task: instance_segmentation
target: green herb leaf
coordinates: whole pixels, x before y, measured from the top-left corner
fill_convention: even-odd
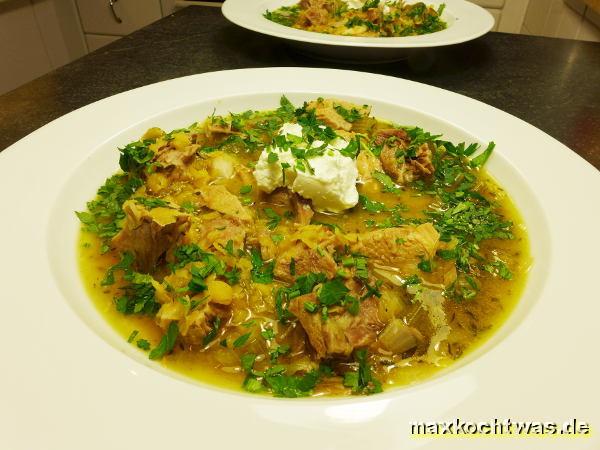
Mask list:
[[[381,382],[374,377],[371,371],[371,367],[368,363],[367,358],[367,353],[366,349],[360,349],[355,351],[354,356],[359,365],[357,372],[346,372],[344,376],[344,386],[351,388],[353,393],[360,393],[370,395],[370,394],[382,392],[382,387]]]
[[[136,337],[139,333],[139,331],[137,330],[133,330],[129,336],[127,340],[128,343],[132,343]]]
[[[149,358],[153,360],[159,359],[172,351],[175,345],[177,337],[179,333],[179,329],[177,323],[173,320],[169,325],[166,334],[162,337],[160,342],[157,347],[156,347],[150,351]]]
[[[207,345],[215,339],[218,333],[221,322],[221,318],[218,316],[216,316],[213,321],[211,330],[204,336],[203,341],[203,346]]]
[[[145,351],[149,350],[150,348],[150,344],[147,340],[143,339],[138,339],[136,343],[137,347]]]
[[[233,345],[234,348],[238,348],[246,344],[246,343],[251,335],[251,332],[250,332],[240,336],[234,340]]]
[[[472,159],[471,158],[470,165],[473,167],[482,167],[487,161],[493,152],[493,151],[495,147],[495,143],[494,142],[490,142],[485,150],[480,154]]]
[[[252,185],[244,185],[240,187],[239,193],[243,195],[247,194],[251,192],[253,188]]]
[[[270,230],[274,230],[279,224],[282,219],[282,217],[278,214],[271,208],[265,208],[263,211],[269,220],[268,220],[267,224],[267,228]]]
[[[371,213],[378,213],[383,212],[388,210],[384,203],[379,202],[371,200],[366,196],[360,193],[359,197],[359,201],[364,209]]]
[[[257,249],[251,249],[250,255],[252,266],[251,274],[253,282],[263,284],[267,284],[272,283],[273,279],[273,273],[275,262],[276,261],[272,261],[268,263],[264,263],[261,258],[260,253]]]
[[[349,291],[349,290],[344,284],[342,280],[336,277],[335,279],[325,282],[321,288],[318,294],[318,298],[321,304],[327,306],[331,306],[341,304],[342,300]]]
[[[396,194],[400,194],[402,191],[390,177],[384,173],[376,171],[373,173],[373,177],[384,187],[384,192],[388,192]]]
[[[145,197],[135,197],[134,200],[145,207],[151,209],[159,207],[169,207],[169,203],[159,198]]]

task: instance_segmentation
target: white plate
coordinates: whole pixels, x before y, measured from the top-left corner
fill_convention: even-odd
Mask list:
[[[0,154],[1,323],[2,363],[0,370],[0,448],[10,450],[90,450],[190,448],[314,449],[417,448],[435,449],[506,448],[507,439],[427,439],[410,437],[410,422],[459,419],[479,421],[494,418],[562,421],[574,418],[600,425],[600,367],[598,361],[600,302],[597,294],[600,205],[590,199],[600,191],[600,173],[563,145],[521,120],[472,99],[419,83],[371,74],[318,69],[274,68],[210,73],[166,81],[107,98],[69,114],[37,130]],[[440,376],[410,388],[392,390],[366,398],[282,400],[229,391],[188,381],[162,370],[116,334],[91,305],[78,276],[75,257],[78,223],[72,210],[81,209],[100,183],[117,169],[117,147],[137,138],[152,124],[167,129],[180,127],[213,113],[274,107],[283,92],[294,102],[319,96],[335,96],[374,105],[373,114],[400,122],[419,125],[453,140],[496,141],[497,147],[488,168],[514,198],[529,228],[534,263],[525,292],[514,314],[487,343]],[[600,441],[598,433],[588,438],[527,439],[513,442],[532,448],[598,449]]]
[[[446,6],[441,17],[449,24],[446,29],[438,32],[416,36],[398,37],[363,37],[343,36],[312,32],[292,28],[271,21],[262,16],[266,11],[295,4],[300,0],[226,0],[222,7],[222,12],[227,19],[240,26],[254,31],[284,39],[301,49],[312,54],[330,59],[366,62],[379,62],[404,58],[410,54],[410,50],[452,45],[475,39],[490,31],[494,24],[494,19],[488,11],[470,2],[463,0],[433,0],[424,2],[437,8],[443,2]],[[411,0],[406,2],[415,4],[416,0]]]

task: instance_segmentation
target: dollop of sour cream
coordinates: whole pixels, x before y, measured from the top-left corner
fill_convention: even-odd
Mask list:
[[[285,187],[305,198],[312,200],[313,208],[318,211],[339,212],[355,206],[358,202],[358,192],[356,188],[358,173],[355,160],[340,153],[349,143],[345,140],[339,137],[327,144],[323,154],[309,158],[308,162],[312,170],[299,170],[297,160],[289,149],[282,149],[276,146],[264,149],[260,156],[253,172],[259,188],[264,191],[269,193],[279,187]],[[279,132],[280,135],[302,137],[302,126],[295,123],[284,123]],[[317,148],[324,146],[324,141],[313,141],[310,147]],[[306,142],[299,142],[295,147],[302,148],[310,148]],[[269,153],[274,153],[278,156],[276,161],[269,162]]]
[[[361,9],[364,5],[365,4],[365,0],[344,0],[347,5],[349,9]],[[378,7],[382,9],[383,14],[389,14],[391,10],[389,6],[385,0],[378,5]]]
[[[345,0],[346,3],[350,9],[358,9],[362,8],[365,2],[365,0]]]

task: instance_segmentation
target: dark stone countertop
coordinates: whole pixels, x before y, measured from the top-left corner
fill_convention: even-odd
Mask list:
[[[596,167],[600,169],[600,44],[567,40],[498,33],[492,33],[468,43],[425,51],[406,61],[381,65],[345,65],[325,62],[300,55],[280,40],[242,29],[228,22],[217,8],[203,7],[189,7],[178,12],[0,97],[0,150],[50,121],[89,103],[120,92],[159,81],[202,72],[251,67],[288,66],[331,67],[380,73],[409,79],[433,85],[469,96],[508,112],[536,126],[570,147]]]

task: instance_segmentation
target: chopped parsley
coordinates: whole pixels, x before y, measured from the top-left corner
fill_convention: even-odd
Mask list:
[[[384,203],[376,201],[370,199],[366,196],[360,193],[359,197],[359,201],[363,208],[365,210],[371,213],[378,213],[383,212],[388,210]]]
[[[251,335],[251,332],[239,336],[239,337],[234,340],[233,345],[234,348],[238,348],[241,347],[246,344],[249,339]]]
[[[252,185],[244,185],[240,188],[239,192],[242,196],[243,195],[247,194],[251,192],[253,188]]]
[[[221,318],[217,315],[212,322],[212,326],[210,330],[204,337],[202,343],[205,347],[207,345],[215,339],[218,333],[221,323]]]
[[[130,198],[137,189],[143,185],[142,179],[136,177],[132,177],[122,174],[117,174],[107,179],[104,184],[97,190],[97,198],[87,203],[87,211],[75,213],[83,224],[86,231],[96,234],[106,243],[120,231],[125,214],[122,209],[123,203]]]
[[[159,198],[145,197],[135,197],[134,200],[145,207],[151,209],[159,207],[169,207],[169,203]]]
[[[173,321],[169,325],[166,334],[162,337],[160,342],[156,347],[152,349],[148,357],[153,360],[159,359],[172,351],[175,345],[177,337],[179,333],[177,322]]]
[[[278,214],[271,208],[265,208],[263,211],[268,219],[267,223],[267,227],[269,230],[273,230],[278,226],[282,219],[282,217]]]
[[[124,295],[116,297],[114,300],[117,311],[126,315],[134,314],[153,315],[157,312],[160,306],[155,297],[156,290],[152,284],[153,279],[150,275],[142,274],[135,272],[131,272],[127,277],[128,284],[120,288]]]
[[[124,172],[129,172],[139,174],[148,166],[154,157],[154,153],[149,148],[150,143],[151,144],[155,142],[152,140],[144,140],[130,143],[123,148],[119,148],[120,154],[119,165]]]
[[[344,374],[344,378],[343,385],[350,388],[354,394],[368,394],[366,395],[383,392],[381,382],[374,377],[371,370],[371,366],[368,364],[367,357],[367,349],[359,349],[354,352],[355,359],[358,364],[358,371],[349,371]]]
[[[325,282],[322,287],[317,296],[321,304],[327,306],[331,306],[335,305],[340,304],[346,295],[350,291],[348,289],[340,278],[333,278],[335,279]]]
[[[263,262],[259,250],[255,249],[251,249],[250,255],[252,266],[251,274],[253,282],[261,284],[267,284],[272,283],[273,279],[273,272],[275,264],[275,261]]]
[[[384,188],[384,192],[388,192],[396,194],[400,194],[402,191],[402,189],[398,187],[394,181],[386,174],[381,172],[375,171],[373,174],[373,178],[377,180]]]

